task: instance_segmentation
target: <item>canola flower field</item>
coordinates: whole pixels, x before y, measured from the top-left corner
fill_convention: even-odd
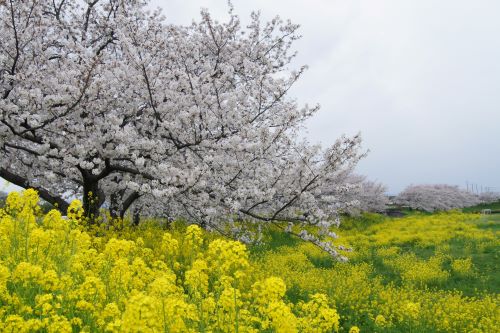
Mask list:
[[[353,248],[348,263],[337,263],[311,244],[302,242],[274,229],[266,230],[263,244],[250,246],[206,232],[194,225],[174,223],[168,230],[156,223],[145,223],[139,228],[105,226],[89,229],[82,221],[82,209],[79,200],[72,203],[66,219],[56,210],[42,214],[35,191],[28,190],[21,193],[10,193],[4,208],[0,210],[0,332],[331,332],[500,332],[500,277],[498,265],[500,253],[499,218],[456,212],[391,219],[375,214],[346,219],[340,229],[338,242]]]
[[[297,241],[281,233],[274,232],[269,243],[256,251],[254,260],[269,274],[275,274],[283,278],[288,288],[288,295],[291,300],[307,299],[309,293],[324,292],[339,314],[341,331],[346,333],[354,326],[365,332],[500,332],[500,218],[452,212],[448,213],[414,215],[397,219],[371,214],[345,220],[340,229],[338,242],[353,247],[354,251],[348,253],[349,262],[345,264],[335,262],[312,245]]]

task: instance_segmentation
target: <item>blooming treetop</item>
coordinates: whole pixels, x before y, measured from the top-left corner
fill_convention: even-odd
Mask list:
[[[380,183],[368,180],[365,176],[353,173],[349,169],[344,172],[336,174],[334,178],[327,178],[322,184],[321,194],[318,196],[318,200],[325,203],[326,205],[335,204],[337,211],[352,215],[356,215],[362,212],[379,212],[384,211],[389,203],[389,199],[386,194],[387,187]]]
[[[433,185],[413,185],[409,186],[394,199],[396,204],[408,206],[413,209],[418,209],[431,212],[437,210],[447,210],[472,206],[480,202],[478,196],[461,189],[457,186],[453,186],[441,184],[437,184]]]
[[[481,203],[486,203],[486,204],[500,201],[500,194],[499,192],[487,191],[479,194],[478,196]]]
[[[228,22],[217,22],[204,10],[200,20],[189,26],[168,25],[159,10],[147,11],[147,1],[52,0],[28,1],[8,0],[0,3],[0,176],[20,186],[36,188],[43,198],[65,209],[68,195],[82,195],[86,214],[90,217],[97,215],[103,203],[108,202],[114,215],[121,215],[137,200],[168,205],[175,213],[214,225],[223,215],[236,214],[263,221],[317,222],[333,213],[334,205],[320,205],[316,199],[322,181],[353,168],[359,158],[360,136],[339,138],[333,146],[325,149],[296,140],[300,127],[318,108],[300,107],[288,95],[289,88],[298,80],[305,69],[292,70],[289,65],[295,54],[290,47],[298,37],[296,25],[277,18],[263,24],[258,14],[252,14],[250,24],[244,29],[231,7]],[[296,216],[299,211],[308,214]]]

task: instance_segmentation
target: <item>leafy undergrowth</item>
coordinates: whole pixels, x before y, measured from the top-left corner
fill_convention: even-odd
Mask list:
[[[455,212],[443,214],[415,214],[399,219],[390,219],[373,213],[344,220],[338,242],[353,248],[349,263],[337,263],[316,247],[275,229],[265,231],[264,244],[247,248],[242,244],[182,223],[173,223],[167,231],[153,221],[138,228],[115,228],[111,226],[89,229],[82,226],[80,204],[74,201],[67,219],[63,219],[56,210],[44,215],[37,206],[38,197],[29,189],[22,194],[11,194],[5,209],[0,211],[0,332],[76,332],[80,331],[103,332],[359,332],[409,332],[499,332],[500,286],[498,264],[500,244],[497,215],[485,216]]]
[[[438,214],[415,214],[399,219],[393,219],[374,214],[367,214],[357,218],[347,218],[338,231],[340,243],[351,247],[355,250],[348,254],[350,261],[345,264],[335,262],[312,245],[304,243],[279,246],[280,240],[289,237],[276,231],[271,233],[273,247],[266,245],[252,249],[253,258],[265,271],[282,276],[288,287],[288,297],[294,301],[305,299],[310,293],[324,292],[333,300],[339,312],[344,333],[352,325],[358,325],[362,332],[500,332],[500,274],[498,265],[500,254],[500,244],[497,215],[479,217],[479,215],[451,212]]]

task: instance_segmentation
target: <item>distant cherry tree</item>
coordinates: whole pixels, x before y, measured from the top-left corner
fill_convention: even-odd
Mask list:
[[[458,186],[454,186],[442,184],[437,184],[433,185],[413,185],[409,186],[396,197],[394,201],[397,204],[410,207],[411,208],[430,212],[437,211],[442,211],[466,207],[475,205],[480,202],[479,198],[475,195],[459,188]]]
[[[367,180],[364,176],[362,180],[358,185],[354,191],[351,194],[358,203],[359,204],[355,206],[348,212],[352,214],[356,214],[359,212],[381,212],[385,211],[389,203],[389,199],[386,193],[388,188],[383,184],[378,182]]]
[[[486,204],[500,201],[500,194],[499,192],[487,191],[485,192],[483,192],[478,195],[479,201],[482,203],[486,203]]]
[[[331,198],[331,201],[337,203],[337,210],[350,215],[357,215],[363,212],[380,212],[384,211],[389,203],[389,199],[386,194],[387,188],[384,184],[368,180],[366,176],[349,172],[340,175],[335,179],[331,179],[324,182],[321,194],[322,198]]]
[[[11,0],[0,3],[0,176],[17,185],[37,189],[41,197],[64,210],[68,205],[68,199],[75,196],[82,198],[86,215],[92,222],[105,204],[116,217],[123,216],[131,206],[167,209],[175,216],[182,216],[206,226],[216,227],[222,218],[234,216],[265,222],[285,221],[298,224],[323,223],[335,212],[336,204],[324,205],[315,195],[323,181],[353,168],[361,156],[359,136],[339,138],[332,146],[325,149],[297,140],[298,133],[306,120],[317,111],[318,107],[299,107],[288,92],[306,68],[292,69],[290,64],[295,55],[290,46],[299,38],[297,25],[276,18],[264,24],[255,12],[245,29],[231,7],[227,22],[216,22],[207,11],[202,11],[200,20],[188,26],[167,24],[161,12],[147,10],[148,1],[52,0],[29,1]],[[322,242],[303,230],[300,236],[323,246]]]

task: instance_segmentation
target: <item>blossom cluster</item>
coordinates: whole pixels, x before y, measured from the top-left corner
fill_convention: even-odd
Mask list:
[[[442,211],[466,207],[473,206],[483,201],[475,194],[461,189],[457,186],[452,186],[444,184],[432,184],[430,185],[413,185],[409,186],[398,195],[394,200],[396,204],[410,207],[411,208],[430,212],[437,211]]]

